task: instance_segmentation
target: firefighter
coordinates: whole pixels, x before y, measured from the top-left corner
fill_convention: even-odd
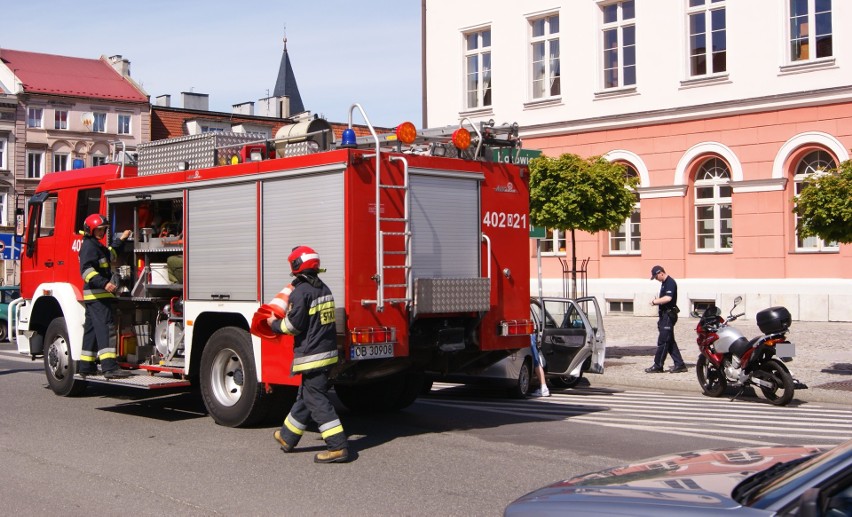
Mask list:
[[[267,321],[273,332],[294,336],[294,354],[292,374],[301,374],[301,382],[296,399],[280,430],[274,431],[274,438],[285,452],[291,452],[299,442],[310,420],[316,423],[329,449],[317,454],[313,460],[317,463],[340,463],[349,461],[348,443],[342,425],[328,396],[330,367],[338,362],[335,321],[335,306],[332,292],[317,276],[321,272],[319,255],[312,248],[305,246],[296,246],[288,258],[294,281],[284,289],[288,291],[286,312],[274,311]]]
[[[107,379],[129,377],[131,373],[120,368],[116,359],[116,329],[112,313],[115,294],[118,289],[117,281],[113,282],[111,263],[122,250],[131,234],[131,230],[126,230],[107,247],[102,242],[110,224],[104,215],[92,214],[84,220],[84,236],[79,255],[80,268],[83,281],[83,298],[85,306],[85,320],[81,359],[77,366],[77,372],[83,376],[97,374],[96,361],[100,361],[103,374]]]

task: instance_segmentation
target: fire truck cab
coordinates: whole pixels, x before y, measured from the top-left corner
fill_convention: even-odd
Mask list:
[[[490,160],[492,148],[520,149],[517,126],[465,121],[458,126],[424,131],[403,123],[393,133],[378,134],[357,103],[349,112],[349,127],[338,144],[327,121],[313,118],[269,141],[247,134],[207,133],[140,145],[137,163],[118,163],[46,175],[29,203],[22,258],[21,299],[17,301],[16,341],[20,353],[43,359],[48,384],[58,396],[78,395],[92,381],[150,389],[199,387],[209,413],[219,425],[245,426],[271,415],[282,416],[300,378],[291,374],[292,337],[255,337],[249,331],[254,312],[289,282],[288,254],[296,245],[309,245],[320,253],[324,279],[336,297],[339,361],[330,375],[341,403],[354,410],[395,410],[411,404],[420,392],[426,371],[447,373],[482,368],[527,345],[534,326],[530,316],[528,172],[525,167]],[[114,304],[120,364],[134,374],[128,379],[108,380],[99,375],[82,377],[75,371],[82,344],[84,315],[78,254],[86,215],[104,213],[112,224],[107,238],[131,228],[133,247],[113,264],[120,291]],[[356,138],[351,117],[359,109],[370,135]]]

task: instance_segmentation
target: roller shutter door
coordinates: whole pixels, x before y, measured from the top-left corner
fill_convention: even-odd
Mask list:
[[[190,247],[187,257],[187,274],[189,285],[188,298],[196,300],[209,300],[224,297],[229,300],[250,301],[256,300],[257,249],[256,234],[256,184],[250,184],[226,186],[192,190],[188,193],[187,220],[187,242]]]
[[[479,184],[477,180],[449,177],[431,176],[412,173],[410,178],[412,267],[414,278],[471,278],[480,276],[480,257]]]
[[[264,181],[262,189],[263,253],[263,301],[269,301],[292,280],[287,258],[294,246],[301,245],[311,246],[320,254],[322,267],[327,270],[321,277],[335,296],[338,305],[342,306],[344,298],[344,197],[343,172],[337,172]]]

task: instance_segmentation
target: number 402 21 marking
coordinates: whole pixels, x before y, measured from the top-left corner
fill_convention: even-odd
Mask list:
[[[495,228],[506,228],[527,229],[527,218],[526,214],[510,213],[492,211],[490,212],[486,212],[482,222],[483,226]]]

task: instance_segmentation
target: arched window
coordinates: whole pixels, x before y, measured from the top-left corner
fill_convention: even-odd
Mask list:
[[[635,199],[634,210],[630,217],[621,225],[617,231],[610,233],[609,246],[611,254],[639,254],[641,249],[641,227],[640,202],[638,193],[634,193]],[[628,178],[639,178],[638,171],[631,164],[623,163],[625,167],[625,176]]]
[[[695,243],[696,251],[711,252],[732,251],[732,188],[730,184],[730,173],[727,165],[723,160],[713,157],[703,162],[696,172],[694,186],[695,202]]]
[[[828,152],[821,150],[816,150],[807,154],[800,160],[795,169],[794,180],[795,195],[798,196],[807,187],[809,178],[823,174],[825,171],[837,168],[834,158]],[[796,250],[804,252],[838,251],[839,247],[837,242],[827,242],[815,236],[811,236],[804,238],[796,235]],[[798,214],[795,217],[796,228],[798,228]]]

